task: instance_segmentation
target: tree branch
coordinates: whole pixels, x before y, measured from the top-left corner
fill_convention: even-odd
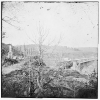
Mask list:
[[[12,24],[6,20],[4,19],[2,19],[3,21],[10,25],[14,27],[18,30],[22,30],[20,28]]]

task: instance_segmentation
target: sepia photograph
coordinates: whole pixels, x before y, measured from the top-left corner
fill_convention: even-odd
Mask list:
[[[4,98],[69,98],[76,99],[74,98],[85,99],[98,99],[98,52],[99,30],[99,2],[95,1],[69,1],[71,2],[63,1],[2,1],[1,4],[1,97]]]

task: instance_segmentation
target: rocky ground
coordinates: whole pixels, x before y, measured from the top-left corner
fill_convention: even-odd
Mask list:
[[[39,66],[35,64],[34,61],[31,60],[30,62],[28,61],[23,61],[17,64],[11,65],[12,66],[2,68],[2,97],[26,97],[43,98],[50,97],[48,98],[52,97],[61,98],[96,98],[98,97],[97,93],[98,91],[97,76],[96,72],[93,72],[92,74],[86,75],[88,74],[83,74],[77,71],[77,70],[58,68],[60,69],[53,69],[46,66],[45,65],[42,69],[42,80],[41,82],[43,87],[42,88],[42,92],[39,88],[37,82],[38,73],[34,70],[34,67],[38,67]]]

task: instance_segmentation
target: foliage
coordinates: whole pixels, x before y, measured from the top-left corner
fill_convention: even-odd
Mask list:
[[[2,57],[6,55],[7,55],[7,54],[9,50],[9,49],[8,45],[7,45],[3,43],[2,42],[2,47],[1,51]]]
[[[2,43],[2,47],[1,51],[2,57],[7,56],[7,55],[9,51],[9,45],[8,44]],[[12,47],[12,51],[14,56],[23,55],[23,53],[22,52],[17,50],[13,45]]]

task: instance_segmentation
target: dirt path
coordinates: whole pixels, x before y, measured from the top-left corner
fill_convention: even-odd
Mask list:
[[[12,65],[7,67],[3,67],[2,70],[2,74],[4,74],[2,75],[7,74],[11,72],[16,70],[20,70],[23,66],[22,65],[26,62],[24,61],[22,62],[21,62],[17,64]]]

